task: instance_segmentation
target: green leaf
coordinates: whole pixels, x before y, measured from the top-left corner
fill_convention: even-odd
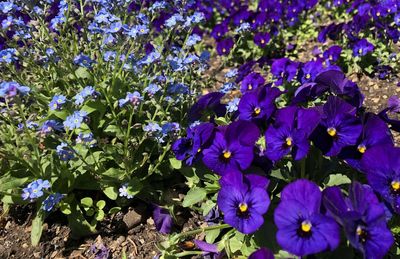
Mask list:
[[[103,189],[104,194],[109,198],[112,200],[116,200],[118,197],[118,188],[113,186],[108,186]]]
[[[346,175],[340,174],[332,174],[327,177],[325,181],[326,182],[325,186],[328,187],[332,186],[336,186],[344,184],[350,184],[351,182],[351,181]]]
[[[95,226],[90,225],[87,221],[83,215],[81,210],[75,201],[74,204],[71,205],[71,209],[72,213],[67,217],[68,219],[70,229],[71,227],[72,237],[74,238],[78,238],[92,234],[95,232]]]
[[[27,177],[21,178],[17,178],[7,174],[0,178],[0,191],[2,192],[6,192],[6,191],[15,189],[25,184],[29,178]]]
[[[94,102],[92,101],[87,103],[83,106],[81,110],[84,111],[85,111],[89,114],[90,114],[97,111],[98,112],[101,114],[104,114],[106,110],[106,106],[99,100]]]
[[[96,213],[95,218],[97,221],[102,221],[104,218],[105,214],[103,210],[100,210]]]
[[[233,238],[229,240],[229,247],[232,253],[234,253],[240,250],[241,250],[242,246],[242,241],[238,240],[235,235],[235,237],[233,237]]]
[[[206,232],[206,236],[205,238],[206,242],[210,243],[210,244],[214,243],[216,239],[219,235],[221,230],[219,229],[213,229],[215,230],[210,230]]]
[[[40,209],[37,213],[36,217],[33,219],[32,223],[31,240],[32,246],[36,246],[39,244],[43,229],[44,216],[41,210]]]
[[[88,197],[84,197],[86,198],[81,199],[81,205],[86,208],[88,208],[92,207],[93,203],[93,202],[92,198]]]
[[[188,207],[200,202],[206,198],[207,193],[205,189],[194,187],[193,189],[189,190],[182,203],[183,208],[184,207]]]
[[[217,125],[221,126],[223,125],[227,125],[229,124],[226,119],[227,118],[221,117],[217,117],[219,118],[215,118],[214,121]]]
[[[64,202],[64,204],[63,202],[60,206],[60,210],[63,214],[68,215],[70,215],[72,213],[71,210],[70,204]]]
[[[104,200],[100,200],[96,203],[96,207],[101,210],[102,209],[106,206],[106,202]]]
[[[91,75],[88,69],[84,67],[80,67],[75,71],[75,75],[79,78],[86,79],[90,79],[91,77]]]
[[[169,158],[171,159],[169,160],[172,167],[172,168],[177,170],[181,169],[182,165],[182,161],[179,160],[174,157],[173,158]]]
[[[120,169],[114,168],[110,168],[101,175],[106,176],[108,177],[119,181],[120,180],[124,177],[124,171]]]
[[[138,194],[141,190],[143,186],[143,185],[139,179],[137,178],[132,178],[128,183],[127,192],[128,194],[133,196]]]
[[[114,214],[120,211],[121,209],[121,207],[114,207],[110,209],[108,213],[109,214]]]

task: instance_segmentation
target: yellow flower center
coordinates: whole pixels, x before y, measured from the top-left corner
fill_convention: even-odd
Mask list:
[[[301,224],[301,229],[302,231],[307,233],[311,231],[312,226],[310,222],[308,221],[303,221]]]
[[[199,153],[203,150],[200,148],[196,151]]]
[[[331,55],[329,55],[329,60],[333,61],[331,60],[333,60],[333,56]]]
[[[248,205],[245,203],[240,203],[238,209],[239,207],[239,211],[243,213],[246,212],[247,212],[248,209]]]
[[[394,191],[398,191],[400,188],[400,181],[392,181],[391,184],[391,186]]]
[[[337,132],[335,128],[331,127],[330,126],[327,130],[327,132],[330,136],[335,137],[337,134]]]
[[[292,144],[293,140],[291,137],[287,137],[286,140],[286,144],[288,147],[292,146],[293,142]]]
[[[306,74],[305,78],[306,76],[306,79],[310,79],[311,77],[311,75],[310,74]]]
[[[364,231],[363,230],[361,227],[357,227],[356,232],[358,236],[362,235]]]
[[[375,14],[379,17],[380,16],[380,12],[378,12]]]
[[[261,44],[264,44],[265,42],[265,40],[263,39],[261,39]]]
[[[367,148],[366,147],[366,146],[361,144],[361,146],[360,144],[357,148],[360,153],[363,154],[365,153]]]
[[[225,53],[226,51],[225,47],[224,49],[223,47],[222,52]]]
[[[358,52],[360,54],[362,54],[362,49],[359,49]]]
[[[225,159],[229,159],[231,156],[231,152],[229,151],[225,151],[223,152],[223,156]]]
[[[251,84],[248,85],[248,90],[252,90],[253,88]]]
[[[254,110],[254,114],[257,115],[259,115],[261,113],[261,109],[258,107],[257,106]]]

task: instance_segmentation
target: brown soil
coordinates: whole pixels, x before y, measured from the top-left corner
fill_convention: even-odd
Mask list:
[[[163,237],[157,231],[154,224],[154,221],[150,218],[129,230],[123,232],[117,227],[122,221],[124,215],[122,213],[115,215],[114,220],[106,220],[108,225],[103,224],[102,228],[104,233],[83,239],[77,240],[72,239],[70,230],[64,220],[45,223],[42,238],[38,247],[32,247],[30,243],[30,237],[32,217],[32,206],[27,206],[16,206],[12,208],[8,215],[0,220],[0,258],[88,258],[95,258],[95,252],[100,253],[100,249],[104,247],[108,251],[109,257],[100,257],[103,258],[122,258],[124,254],[128,258],[133,258],[142,259],[153,258],[158,252],[156,244],[161,241]],[[52,218],[59,216],[55,215]]]

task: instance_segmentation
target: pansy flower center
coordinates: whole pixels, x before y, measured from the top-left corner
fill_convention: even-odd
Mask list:
[[[337,134],[337,130],[335,128],[331,127],[330,126],[327,130],[327,132],[331,137],[335,137]]]
[[[360,48],[358,51],[359,54],[362,54],[363,50]]]
[[[293,144],[293,139],[290,137],[288,137],[285,139],[285,143],[287,147],[291,147]]]
[[[252,90],[253,88],[251,84],[248,85],[248,90]]]
[[[305,238],[307,238],[311,236],[312,234],[312,225],[310,221],[308,220],[304,220],[300,223],[300,227],[298,229],[297,233],[300,237]]]
[[[264,44],[265,42],[265,40],[263,39],[261,39],[261,44]]]
[[[226,52],[226,48],[223,48],[222,51],[224,54]]]
[[[224,152],[223,150],[223,156],[225,159],[229,159],[231,156],[232,155],[230,151],[225,150]]]
[[[256,107],[255,109],[254,107],[254,116],[258,116],[261,112],[261,108],[260,107]]]
[[[360,226],[358,226],[356,230],[356,233],[359,238],[359,239],[361,243],[365,243],[367,240],[367,232]]]
[[[247,211],[248,211],[248,205],[245,203],[240,203],[238,207],[239,211],[243,213]]]
[[[249,211],[249,207],[247,203],[243,202],[242,202],[238,204],[236,213],[238,214],[236,215],[242,218],[248,218],[250,215]]]
[[[308,79],[312,78],[310,77],[312,76],[308,73],[309,74],[306,74],[305,78]]]
[[[201,148],[198,148],[197,153],[199,153],[203,150]]]
[[[365,145],[363,144],[359,144],[357,148],[360,153],[363,154],[365,153],[367,149]]]
[[[391,182],[391,187],[393,191],[397,193],[398,192],[400,191],[400,181],[395,180]]]

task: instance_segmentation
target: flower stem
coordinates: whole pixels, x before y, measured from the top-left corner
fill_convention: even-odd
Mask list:
[[[183,238],[188,236],[192,236],[198,234],[208,231],[219,229],[223,229],[228,228],[231,226],[227,224],[223,224],[219,225],[214,225],[206,227],[199,228],[194,230],[183,232],[177,235],[170,240],[174,242],[173,243]]]

